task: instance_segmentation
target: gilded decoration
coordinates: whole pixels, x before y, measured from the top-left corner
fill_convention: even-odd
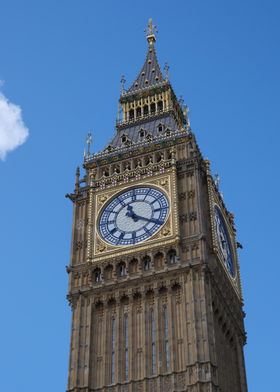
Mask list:
[[[154,247],[157,247],[173,243],[178,240],[178,226],[176,220],[177,215],[176,172],[171,171],[167,173],[160,174],[152,179],[147,178],[143,180],[134,181],[124,186],[123,184],[115,187],[114,189],[96,191],[93,212],[95,218],[91,230],[95,233],[95,237],[93,240],[93,253],[91,257],[97,262],[103,261],[103,259],[121,257],[135,252],[136,248],[138,252],[150,250]],[[117,246],[109,244],[102,239],[98,230],[98,222],[101,211],[108,201],[113,197],[131,187],[146,186],[152,185],[165,193],[169,200],[170,205],[170,209],[168,217],[163,227],[149,239],[136,245],[126,246]]]

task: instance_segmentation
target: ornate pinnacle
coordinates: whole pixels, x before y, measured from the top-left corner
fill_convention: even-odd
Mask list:
[[[79,165],[76,170],[76,175],[75,188],[78,189],[79,187],[80,172],[80,170]]]
[[[164,66],[165,76],[165,80],[168,81],[169,77],[169,68],[170,68],[167,62],[166,61]]]
[[[219,190],[220,181],[220,177],[218,173],[215,173],[214,176],[214,183],[218,190]]]
[[[147,27],[144,31],[146,32],[146,37],[149,44],[150,45],[151,45],[156,41],[155,34],[153,34],[158,32],[155,25],[153,25],[151,17],[148,22],[148,26]]]
[[[85,158],[90,155],[91,151],[90,152],[92,141],[92,136],[91,132],[89,132],[86,137],[86,139],[87,151],[85,147],[84,154],[84,158]]]
[[[121,93],[122,95],[125,91],[125,84],[126,80],[124,75],[122,75],[121,78],[120,82],[121,84]]]

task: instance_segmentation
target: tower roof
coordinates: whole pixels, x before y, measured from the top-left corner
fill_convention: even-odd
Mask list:
[[[152,19],[150,19],[146,31],[146,36],[148,43],[148,49],[145,61],[143,66],[140,72],[131,87],[127,90],[125,94],[134,93],[138,92],[138,91],[146,88],[150,88],[158,85],[165,81],[160,68],[157,58],[156,54],[155,45],[154,45],[156,40],[154,32],[156,32],[156,28],[152,23]]]

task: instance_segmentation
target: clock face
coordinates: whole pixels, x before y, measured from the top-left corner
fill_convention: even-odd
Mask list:
[[[215,224],[217,237],[220,250],[224,263],[231,276],[234,277],[235,274],[234,261],[231,243],[227,228],[220,210],[216,205],[215,208]]]
[[[159,229],[166,221],[169,210],[169,203],[167,198],[163,192],[153,187],[146,186],[131,188],[109,200],[100,214],[99,223],[99,231],[102,238],[107,242],[111,244],[120,246],[137,244],[146,240],[156,233]]]

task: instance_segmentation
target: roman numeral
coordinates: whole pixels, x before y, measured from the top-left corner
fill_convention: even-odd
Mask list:
[[[127,205],[119,198],[118,199],[119,203],[123,206]]]
[[[121,234],[118,239],[117,244],[119,244],[123,238],[125,233],[121,233]]]

